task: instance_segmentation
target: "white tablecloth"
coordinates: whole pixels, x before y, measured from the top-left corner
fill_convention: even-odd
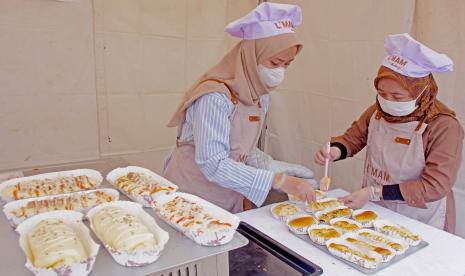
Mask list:
[[[377,275],[396,275],[394,276],[406,275],[410,276],[417,275],[439,275],[443,276],[456,275],[465,276],[465,239],[461,238],[404,216],[370,202],[363,207],[378,212],[379,217],[391,220],[399,223],[419,233],[429,244],[427,247],[400,261],[380,271]],[[290,233],[284,223],[280,222],[272,217],[268,206],[248,211],[238,214],[242,221],[246,222],[294,251],[305,258],[322,267],[325,275],[364,275],[364,274],[325,253]],[[342,196],[348,194],[344,190],[338,189],[329,192],[329,195],[335,197]]]

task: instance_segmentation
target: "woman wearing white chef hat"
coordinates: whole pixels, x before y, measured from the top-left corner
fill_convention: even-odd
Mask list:
[[[385,40],[385,48],[388,54],[382,64],[374,81],[374,85],[378,92],[376,103],[368,108],[361,116],[343,135],[332,138],[329,157],[333,161],[351,157],[367,146],[364,174],[362,189],[340,199],[349,207],[356,208],[362,207],[368,200],[374,201],[392,210],[449,232],[455,232],[455,204],[452,190],[461,161],[464,132],[456,118],[454,112],[437,99],[438,88],[432,74],[434,72],[447,72],[453,70],[453,62],[444,54],[437,53],[415,40],[408,34],[388,35]],[[323,147],[315,156],[315,162],[322,165],[327,155]]]
[[[301,10],[298,6],[272,3],[262,3],[247,15],[229,24],[225,30],[232,35],[243,39],[227,53],[219,63],[205,73],[185,94],[180,105],[167,126],[179,128],[177,145],[165,164],[165,177],[179,185],[180,190],[197,195],[232,212],[242,211],[244,206],[244,198],[258,206],[262,205],[269,192],[273,188],[296,196],[303,200],[311,201],[314,197],[314,190],[307,180],[313,178],[313,172],[301,166],[276,161],[256,148],[268,106],[268,94],[272,91],[283,81],[285,70],[303,47],[295,35],[295,27],[301,23]]]

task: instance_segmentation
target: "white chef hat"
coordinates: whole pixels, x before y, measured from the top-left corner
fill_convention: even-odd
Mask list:
[[[383,61],[382,65],[383,65],[405,76],[414,77],[423,77],[428,75],[433,72],[447,72],[453,70],[453,62],[447,55],[439,53],[427,47],[414,39],[409,34],[405,33],[403,34],[397,34],[389,35],[385,38],[384,45],[386,51],[388,55]]]
[[[272,36],[287,33],[295,33],[295,28],[302,23],[302,12],[300,7],[296,5],[274,3],[264,2],[246,15],[230,23],[226,26],[225,31],[234,36],[247,40],[258,39]]]

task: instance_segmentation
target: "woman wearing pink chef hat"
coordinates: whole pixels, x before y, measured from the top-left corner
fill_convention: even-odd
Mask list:
[[[388,55],[384,60],[374,81],[374,85],[377,91],[376,103],[369,107],[361,116],[343,135],[332,138],[330,154],[326,154],[323,148],[315,155],[315,162],[322,165],[326,156],[334,161],[353,156],[366,146],[367,150],[364,171],[363,188],[340,199],[349,207],[360,208],[369,200],[402,214],[433,226],[453,233],[455,228],[455,204],[452,190],[461,161],[464,132],[456,117],[454,112],[437,99],[438,88],[434,79],[432,73],[453,71],[453,62],[448,56],[436,52],[417,41],[407,34],[388,35],[385,40],[385,48]]]
[[[178,127],[179,132],[176,146],[165,163],[165,177],[178,185],[180,190],[197,195],[231,212],[239,212],[253,203],[257,206],[262,205],[271,189],[279,190],[307,201],[313,201],[314,191],[308,180],[313,178],[313,172],[299,165],[276,161],[256,148],[268,108],[268,94],[275,89],[283,80],[286,69],[292,62],[303,46],[295,35],[295,27],[301,23],[301,10],[299,6],[264,2],[248,14],[226,26],[226,32],[242,39],[214,66],[200,77],[185,94],[179,106],[169,122],[168,127]]]

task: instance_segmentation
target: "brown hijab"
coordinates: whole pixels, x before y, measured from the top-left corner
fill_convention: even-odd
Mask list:
[[[257,66],[282,51],[297,45],[297,53],[301,50],[302,46],[295,33],[287,33],[260,39],[252,40],[242,40],[231,49],[223,58],[220,62],[205,73],[199,79],[185,94],[180,104],[167,125],[169,127],[175,127],[180,125],[184,120],[186,111],[195,100],[206,94],[214,92],[220,92],[225,94],[231,98],[231,92],[241,102],[246,105],[254,105],[262,95],[268,94],[270,90],[260,79],[258,72]]]
[[[417,102],[418,102],[418,108],[413,112],[405,116],[393,116],[383,111],[377,99],[376,102],[377,109],[385,120],[391,123],[404,123],[414,121],[419,121],[419,128],[423,122],[427,124],[435,119],[438,115],[447,115],[455,118],[455,113],[444,104],[436,98],[438,91],[438,87],[434,79],[432,74],[419,78],[415,78],[402,75],[384,66],[381,66],[378,72],[378,74],[374,81],[375,88],[377,89],[379,81],[383,78],[389,78],[395,80],[407,90],[413,98],[417,98],[423,90],[423,93]]]

